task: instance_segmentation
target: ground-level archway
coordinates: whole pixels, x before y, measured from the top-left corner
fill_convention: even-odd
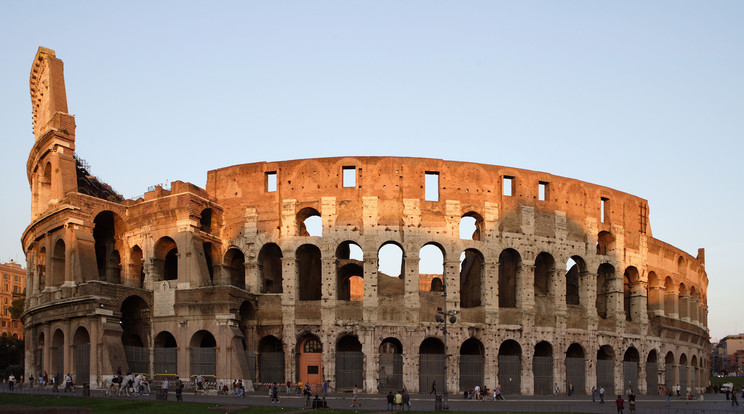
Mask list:
[[[323,382],[322,351],[322,344],[316,335],[308,334],[300,340],[298,347],[298,380],[308,384],[319,384]]]
[[[403,348],[401,342],[395,338],[386,338],[381,344],[379,348],[379,366],[378,391],[382,392],[384,391],[399,390],[403,388],[403,360],[402,356]]]
[[[498,360],[498,380],[503,392],[507,394],[521,394],[521,360],[522,350],[520,345],[515,340],[507,340],[502,343],[499,349]]]
[[[362,388],[364,380],[364,355],[362,352],[362,346],[356,336],[346,335],[339,340],[336,346],[335,370],[336,390],[351,389],[355,386]]]

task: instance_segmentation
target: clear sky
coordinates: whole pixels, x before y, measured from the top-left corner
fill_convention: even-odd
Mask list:
[[[738,257],[744,252],[742,168],[744,117],[744,1],[482,1],[367,1],[162,2],[0,1],[0,112],[3,126],[2,199],[0,206],[0,261],[24,259],[19,239],[30,219],[30,191],[24,168],[33,140],[28,76],[38,45],[54,49],[65,65],[68,105],[77,122],[77,153],[91,165],[91,172],[128,198],[141,195],[152,185],[181,179],[203,187],[210,169],[251,162],[348,155],[415,156],[502,165],[537,170],[612,187],[648,199],[653,236],[693,254],[705,247],[710,328],[713,339],[744,331],[741,272]]]

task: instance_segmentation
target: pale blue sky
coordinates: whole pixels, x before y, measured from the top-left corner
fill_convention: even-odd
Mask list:
[[[69,110],[77,117],[77,153],[90,163],[92,172],[127,197],[142,195],[150,185],[181,179],[204,187],[208,170],[240,163],[342,155],[384,155],[430,157],[533,169],[609,186],[648,199],[653,235],[694,255],[699,247],[706,248],[712,338],[744,331],[739,260],[744,248],[740,211],[744,201],[740,184],[744,98],[744,1],[584,1],[444,2],[440,1],[154,2],[5,1],[0,3],[0,111],[3,125],[2,202],[0,206],[0,261],[23,259],[19,238],[30,218],[30,193],[24,167],[33,141],[28,77],[37,46],[51,47],[64,62]]]

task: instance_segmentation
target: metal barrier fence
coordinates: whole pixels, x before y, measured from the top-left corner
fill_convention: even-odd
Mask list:
[[[638,379],[639,369],[638,362],[628,361],[623,361],[623,377],[624,381],[623,385],[623,389],[626,390],[631,386],[634,391],[638,393]]]
[[[499,371],[498,376],[499,384],[502,388],[502,392],[506,394],[521,394],[521,356],[515,355],[498,355],[498,363]]]
[[[419,354],[419,390],[423,393],[430,392],[432,383],[436,381],[438,393],[442,393],[443,389],[444,380],[445,354]]]
[[[382,353],[379,358],[379,374],[378,391],[399,390],[403,388],[402,376],[403,368],[402,354],[394,353]]]
[[[177,348],[154,348],[154,372],[161,375],[173,375],[177,374]]]
[[[543,357],[535,356],[533,359],[534,390],[535,395],[541,395],[550,394],[553,390],[553,357]]]
[[[646,380],[648,393],[656,393],[659,388],[658,375],[658,364],[654,362],[647,362],[646,365]]]
[[[75,361],[76,369],[75,371],[76,375],[75,382],[81,385],[85,383],[89,383],[90,379],[90,344],[82,344],[76,345],[75,356]]]
[[[614,360],[598,360],[596,365],[597,385],[598,390],[600,386],[605,389],[606,395],[611,395],[614,391],[615,387],[614,374]]]
[[[284,352],[261,352],[258,357],[258,365],[259,369],[258,378],[261,383],[284,383]]]
[[[150,352],[149,348],[132,346],[124,346],[125,355],[130,370],[134,372],[150,372]]]
[[[216,376],[216,348],[209,348],[191,348],[190,353],[190,372],[194,375],[198,374],[210,376]]]
[[[355,384],[360,387],[362,386],[364,377],[363,369],[364,361],[364,356],[362,352],[352,351],[342,351],[336,353],[336,388],[342,389],[349,388],[353,388]]]
[[[584,358],[566,358],[565,362],[566,372],[566,382],[565,386],[567,390],[570,383],[573,384],[575,392],[582,394],[584,393],[586,383],[585,380],[586,364]]]
[[[484,384],[484,357],[481,355],[469,355],[460,355],[460,361],[459,366],[460,372],[459,391],[469,390],[477,385],[482,387]]]

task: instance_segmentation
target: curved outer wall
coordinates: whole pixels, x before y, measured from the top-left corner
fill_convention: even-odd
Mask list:
[[[122,201],[101,195],[74,167],[74,120],[60,104],[41,102],[37,111],[34,76],[52,90],[46,98],[65,94],[60,62],[50,50],[41,48],[31,72],[36,141],[29,158],[28,173],[32,196],[32,221],[21,239],[27,256],[26,374],[70,371],[78,383],[96,383],[119,367],[156,375],[211,375],[220,379],[242,378],[256,382],[309,380],[313,384],[327,379],[333,388],[346,388],[354,381],[368,393],[399,386],[427,393],[430,379],[438,379],[447,353],[447,387],[451,392],[479,384],[529,394],[545,392],[544,385],[576,383],[581,393],[601,384],[619,393],[630,384],[643,393],[657,393],[660,384],[679,383],[696,392],[707,384],[709,364],[706,292],[708,283],[702,248],[695,257],[652,237],[646,200],[601,186],[539,172],[506,167],[429,159],[385,157],[346,157],[245,164],[208,172],[206,190],[182,181],[146,193],[142,199]],[[378,271],[380,248],[392,244],[402,251],[401,275],[391,277]],[[419,274],[420,251],[433,245],[443,266],[442,274]],[[447,326],[447,343],[435,318],[438,308],[454,313],[458,321]],[[309,216],[320,216],[322,236],[309,236],[303,222]],[[475,223],[475,240],[460,239],[462,217]],[[348,244],[359,245],[364,258],[350,256]],[[447,294],[440,293],[433,279],[441,279]],[[353,182],[344,187],[344,171]]]

